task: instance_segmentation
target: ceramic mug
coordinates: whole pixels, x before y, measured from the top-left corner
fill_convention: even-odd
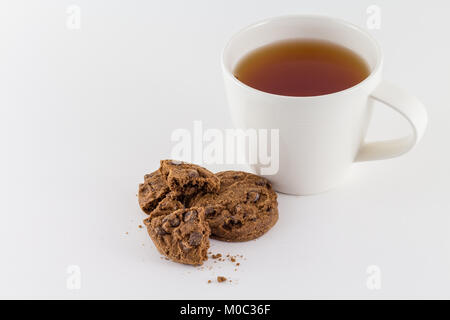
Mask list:
[[[382,80],[383,56],[379,45],[372,36],[362,29],[345,21],[329,17],[306,15],[297,15],[272,18],[253,24],[234,35],[224,49],[222,56],[222,63],[227,99],[235,127],[243,129],[278,129],[279,136],[278,147],[279,165],[276,173],[267,177],[277,191],[290,194],[303,195],[313,194],[325,191],[339,184],[345,176],[354,162],[385,159],[399,156],[407,152],[417,144],[424,133],[427,123],[427,113],[421,102],[411,95],[395,86]],[[232,71],[243,56],[257,48],[277,41],[304,38],[330,41],[351,49],[366,61],[370,69],[370,75],[357,85],[342,91],[324,95],[308,97],[296,97],[271,94],[250,87],[235,78]],[[365,143],[364,140],[370,119],[374,101],[380,101],[402,115],[411,125],[411,135],[387,141]],[[250,165],[253,171],[260,175],[265,165],[259,162]]]

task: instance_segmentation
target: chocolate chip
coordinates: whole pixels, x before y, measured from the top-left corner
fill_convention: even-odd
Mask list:
[[[265,181],[267,180],[261,179],[258,180],[254,183],[258,186],[265,186],[267,182]]]
[[[252,211],[247,211],[249,212],[245,212],[243,216],[244,218],[245,219],[249,221],[256,221],[257,217],[256,213]]]
[[[242,222],[239,220],[232,217],[226,222],[222,225],[223,228],[229,231],[230,231],[234,228],[238,228],[242,227]]]
[[[213,216],[215,213],[215,209],[212,207],[209,207],[205,208],[205,215],[208,216]]]
[[[195,231],[190,234],[189,241],[188,241],[191,246],[196,246],[200,245],[201,241],[203,237],[203,235],[199,232],[198,232]]]
[[[240,220],[233,218],[229,221],[229,225],[230,224],[233,226],[241,227],[242,226],[242,222]]]
[[[224,223],[222,226],[222,228],[228,231],[231,231],[232,229],[231,225],[229,224],[231,223]]]
[[[197,170],[193,169],[189,169],[188,168],[187,173],[190,179],[191,178],[195,178],[199,177],[199,174]]]
[[[247,195],[247,199],[252,202],[256,202],[258,201],[260,197],[260,193],[256,191],[249,191]]]
[[[169,222],[171,226],[172,227],[176,227],[180,225],[180,219],[177,217],[175,217],[171,219],[170,218]]]
[[[189,252],[187,251],[191,250],[191,247],[190,247],[180,240],[179,242],[180,248],[185,252]]]
[[[197,212],[195,210],[191,210],[187,212],[184,215],[184,222],[193,221],[197,218]]]
[[[157,228],[156,226],[156,231],[157,235],[161,236],[164,235],[168,234],[163,228],[158,226]]]

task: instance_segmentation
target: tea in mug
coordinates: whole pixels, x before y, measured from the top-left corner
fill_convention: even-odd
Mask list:
[[[366,61],[353,51],[343,46],[328,41],[309,39],[298,39],[275,42],[256,49],[245,56],[239,61],[234,71],[234,75],[238,80],[251,87],[269,93],[287,96],[315,96],[329,94],[344,90],[354,86],[361,82],[369,76],[370,70]]]

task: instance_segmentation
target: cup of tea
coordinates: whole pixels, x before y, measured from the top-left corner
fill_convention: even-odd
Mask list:
[[[268,164],[258,162],[249,164],[253,171],[267,177],[277,191],[288,194],[305,195],[318,193],[331,189],[341,182],[354,162],[385,159],[399,156],[411,150],[423,136],[427,123],[427,112],[418,99],[396,86],[384,81],[382,77],[383,59],[381,48],[375,39],[364,30],[348,22],[330,17],[310,15],[294,15],[272,18],[250,25],[233,36],[222,52],[222,65],[227,99],[234,125],[241,129],[278,129],[279,136],[277,148],[269,148],[277,154],[279,163],[277,172],[266,176],[263,169]],[[411,129],[410,135],[392,140],[364,143],[375,100],[381,102],[400,114],[409,122]]]

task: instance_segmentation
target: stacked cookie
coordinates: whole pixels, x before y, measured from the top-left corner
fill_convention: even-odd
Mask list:
[[[209,237],[224,241],[245,241],[254,239],[266,233],[278,220],[277,196],[267,179],[246,172],[226,171],[215,174],[202,167],[193,164],[172,160],[162,160],[159,170],[145,176],[144,183],[139,185],[138,197],[140,206],[145,213],[149,215],[144,221],[150,236],[159,252],[174,261],[187,264],[200,265],[207,259],[207,251],[209,247]]]

